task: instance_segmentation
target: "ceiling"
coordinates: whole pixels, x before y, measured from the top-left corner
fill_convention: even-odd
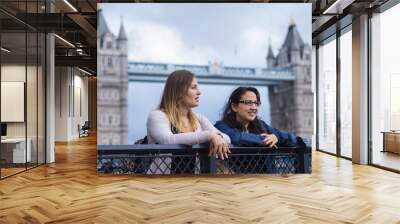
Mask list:
[[[25,30],[45,32],[55,32],[58,36],[72,44],[69,44],[59,38],[56,38],[56,65],[75,65],[91,71],[95,74],[97,65],[96,60],[96,37],[97,17],[96,8],[98,3],[121,3],[154,2],[158,3],[175,2],[184,2],[181,0],[47,0],[47,7],[45,0],[1,0],[0,5],[0,25],[3,32],[17,33]],[[268,3],[312,3],[312,29],[313,43],[315,44],[336,32],[337,27],[345,26],[351,23],[352,17],[369,10],[373,10],[389,0],[305,0],[301,1],[297,0],[288,1],[280,0],[245,0],[241,1],[223,0],[198,0],[193,2],[245,2]],[[49,13],[51,8],[53,13]],[[19,41],[17,37],[15,40]]]
[[[26,54],[30,58],[35,55],[37,48],[31,44],[27,45],[27,52],[25,52],[25,30],[28,34],[28,42],[32,37],[29,33],[44,32],[53,32],[57,35],[55,39],[55,60],[56,66],[68,65],[78,66],[96,75],[97,59],[96,51],[97,1],[89,0],[70,0],[66,2],[63,0],[47,0],[47,6],[46,1],[30,0],[0,0],[0,24],[2,32],[2,45],[13,50],[7,54],[8,61],[14,58],[13,62],[20,58],[24,59]]]

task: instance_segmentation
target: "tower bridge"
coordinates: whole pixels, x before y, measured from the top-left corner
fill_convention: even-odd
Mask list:
[[[228,66],[224,67],[221,63],[211,63],[207,65],[171,64],[139,62],[128,62],[128,78],[130,82],[154,82],[165,83],[166,80],[169,74],[176,70],[184,69],[193,72],[196,76],[200,84],[238,85],[267,86],[275,85],[282,81],[291,81],[296,79],[295,75],[292,72],[291,67],[273,68],[269,69],[253,67],[236,67]]]

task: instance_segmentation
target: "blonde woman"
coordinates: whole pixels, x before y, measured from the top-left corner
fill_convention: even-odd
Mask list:
[[[158,109],[151,112],[148,117],[147,124],[147,135],[149,144],[180,144],[191,145],[210,142],[210,156],[215,156],[223,160],[228,157],[229,150],[230,138],[214,127],[207,118],[199,114],[193,113],[192,108],[199,106],[199,98],[201,93],[199,89],[197,80],[194,74],[186,70],[177,70],[170,74],[166,82],[160,104]],[[172,169],[177,165],[172,161]],[[180,168],[175,168],[175,172],[180,172]],[[186,165],[180,162],[182,167]]]

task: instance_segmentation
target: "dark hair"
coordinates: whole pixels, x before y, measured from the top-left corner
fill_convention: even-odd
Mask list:
[[[232,104],[239,104],[239,102],[244,94],[249,91],[253,92],[256,96],[257,97],[257,101],[260,102],[260,95],[257,89],[252,87],[237,87],[231,94],[228,101],[225,106],[224,109],[223,116],[222,120],[226,123],[231,127],[233,128],[237,128],[243,131],[245,131],[245,127],[240,123],[236,120],[236,114],[237,113],[232,110]],[[248,127],[248,131],[252,133],[256,133],[258,134],[262,133],[266,133],[266,131],[258,117],[256,116],[254,120],[249,123]]]

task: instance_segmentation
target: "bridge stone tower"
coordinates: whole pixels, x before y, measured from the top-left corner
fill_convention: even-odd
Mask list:
[[[98,110],[98,144],[104,145],[113,144],[128,144],[128,120],[127,111],[128,105],[127,101],[128,89],[128,71],[127,48],[127,38],[123,24],[121,24],[118,36],[115,36],[109,29],[100,9],[98,13],[97,62],[98,66],[97,70],[98,72],[97,82],[98,88],[98,96],[97,100]]]
[[[269,97],[271,109],[271,118],[272,126],[284,130],[293,131],[300,136],[310,140],[313,133],[313,95],[311,87],[312,74],[311,73],[311,47],[304,43],[299,33],[293,20],[290,23],[287,34],[277,56],[274,56],[271,46],[269,47],[266,59],[267,65],[267,69],[278,68],[290,68],[296,79],[293,81],[283,81],[277,85],[273,86],[269,88]]]

